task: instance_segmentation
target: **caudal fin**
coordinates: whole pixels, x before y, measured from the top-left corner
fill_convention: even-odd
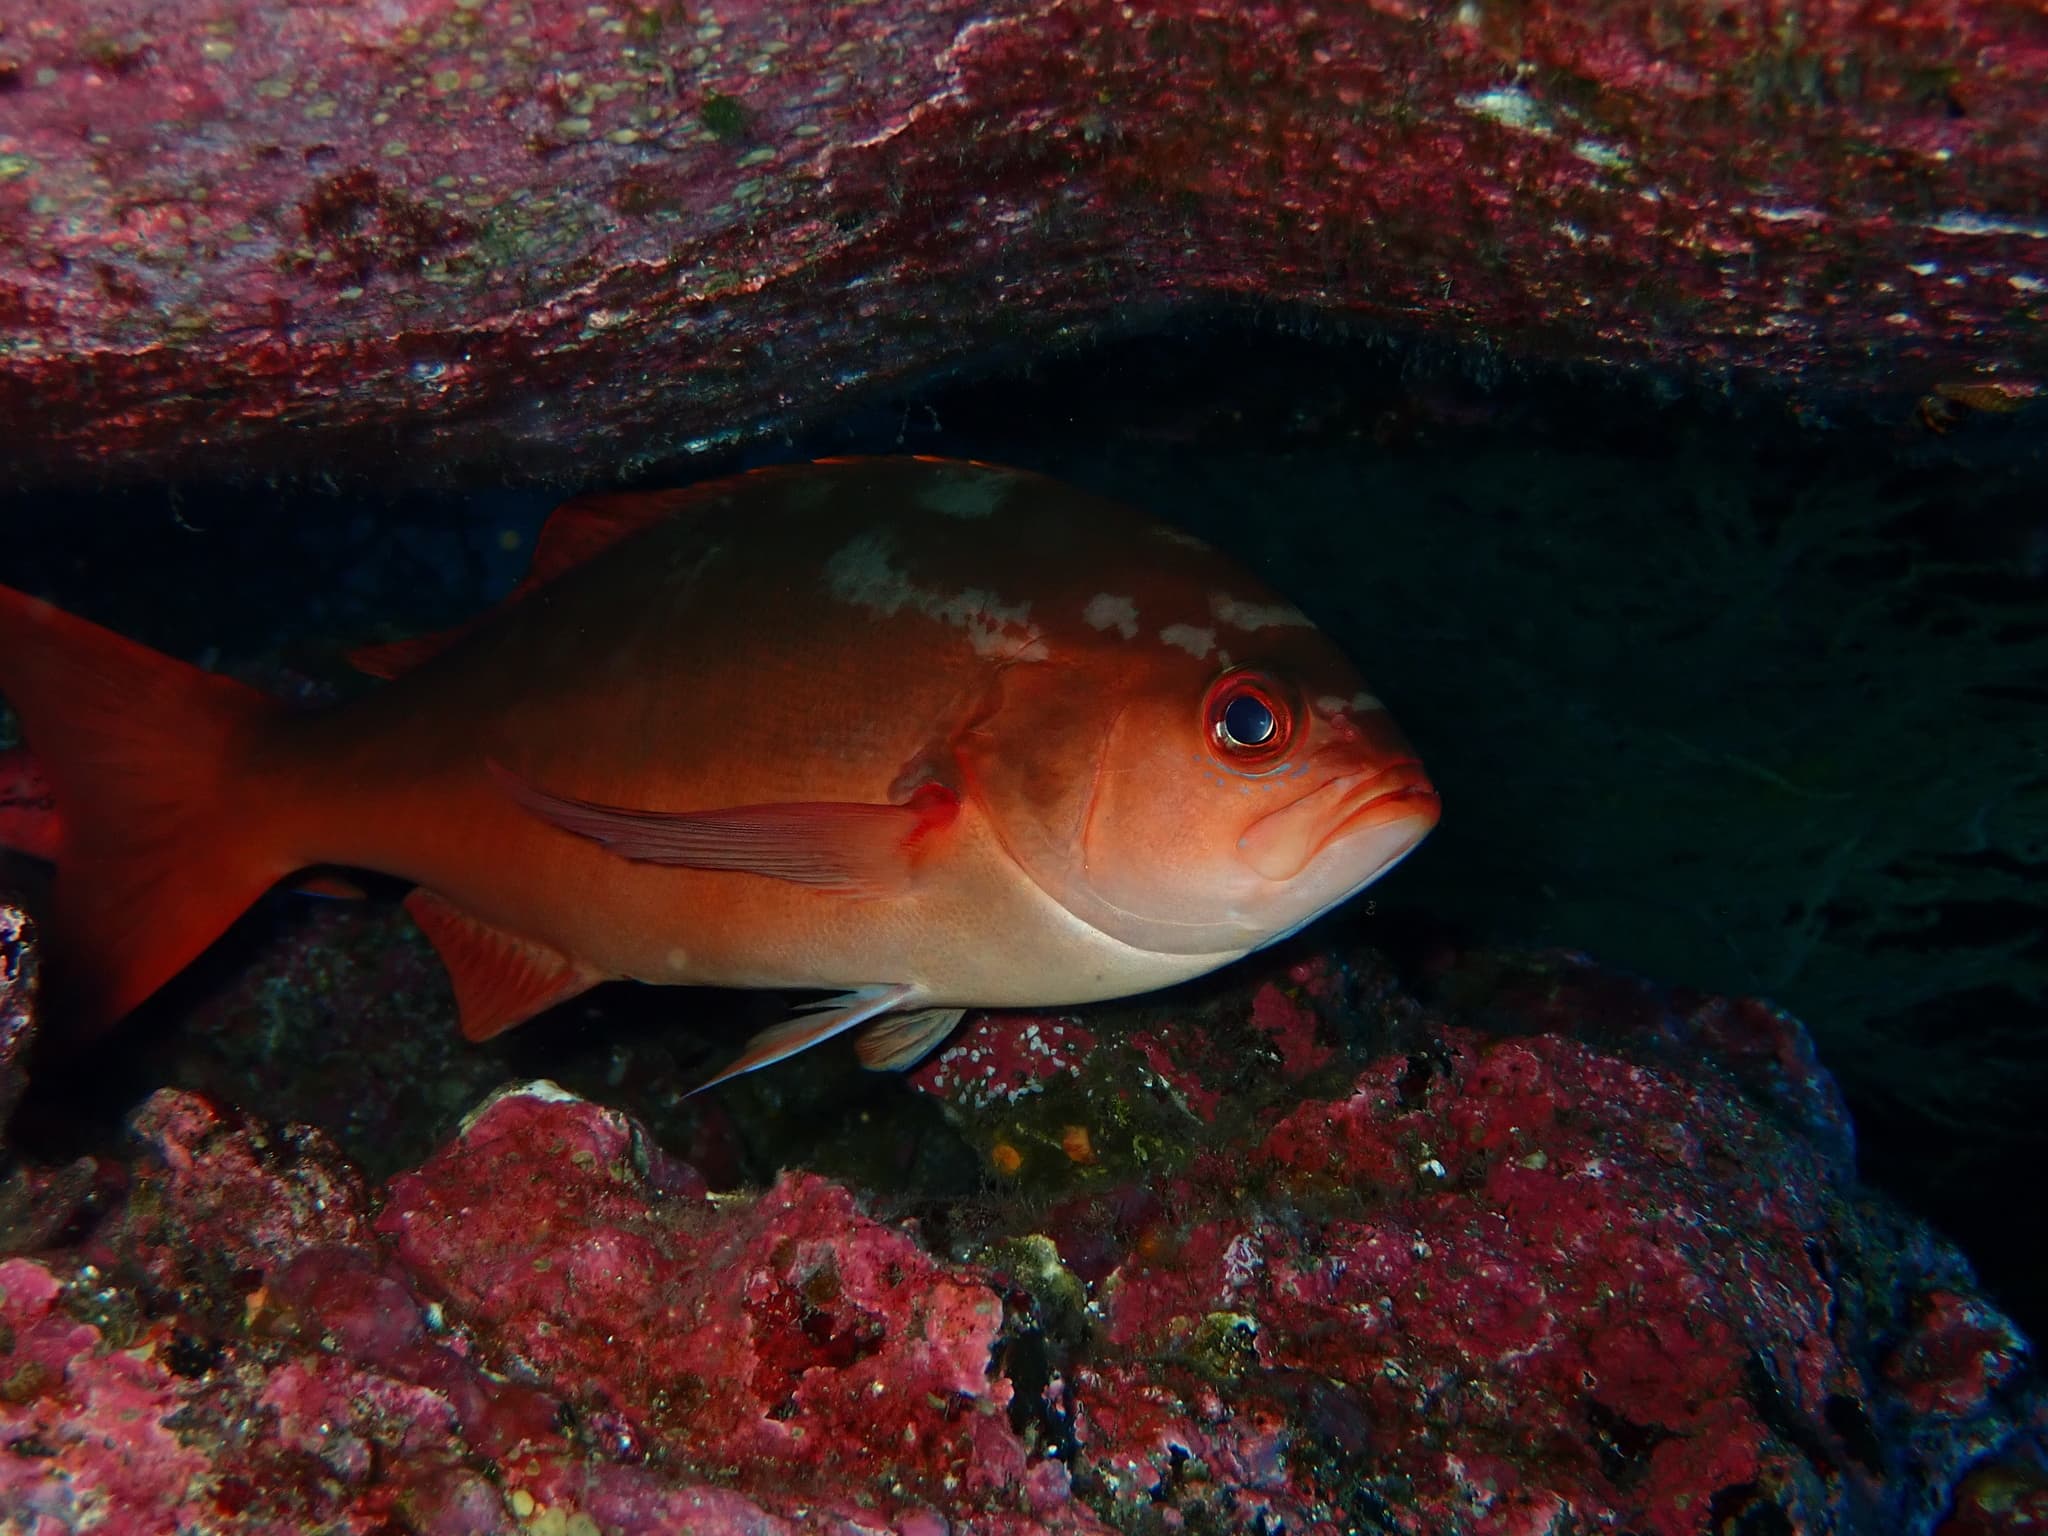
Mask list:
[[[54,852],[57,866],[48,976],[70,1026],[89,1031],[105,1028],[146,998],[224,932],[293,862],[277,844],[276,819],[241,767],[250,741],[281,707],[261,693],[149,649],[20,592],[0,586],[0,693],[15,710],[59,810]]]

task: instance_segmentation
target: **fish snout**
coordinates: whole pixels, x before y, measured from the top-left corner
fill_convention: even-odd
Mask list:
[[[1414,760],[1417,754],[1383,703],[1374,695],[1362,691],[1347,699],[1328,697],[1318,700],[1313,711],[1326,727],[1332,742],[1348,755],[1365,762],[1388,763],[1403,759]]]
[[[1318,702],[1316,712],[1328,729],[1331,745],[1326,749],[1338,791],[1338,803],[1324,845],[1357,828],[1413,820],[1423,823],[1415,839],[1437,824],[1441,809],[1440,800],[1417,753],[1385,707],[1374,695],[1361,692],[1348,699],[1329,698]]]
[[[1441,807],[1434,787],[1413,751],[1389,758],[1377,758],[1347,746],[1341,763],[1326,763],[1324,782],[1292,803],[1257,819],[1238,839],[1238,853],[1252,869],[1269,880],[1290,880],[1323,854],[1344,844],[1343,862],[1382,868],[1407,852],[1436,826]]]

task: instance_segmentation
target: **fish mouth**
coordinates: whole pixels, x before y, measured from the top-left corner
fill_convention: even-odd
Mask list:
[[[1259,820],[1238,839],[1239,854],[1253,870],[1268,880],[1289,881],[1342,844],[1345,861],[1369,855],[1381,867],[1407,851],[1434,827],[1440,815],[1440,801],[1420,762],[1408,754],[1335,776],[1297,801]]]
[[[1318,846],[1308,864],[1313,864],[1337,845],[1361,834],[1372,841],[1344,849],[1346,859],[1357,853],[1356,868],[1365,871],[1353,883],[1285,928],[1260,940],[1253,948],[1260,951],[1294,936],[1315,920],[1379,880],[1417,848],[1440,821],[1441,803],[1432,785],[1418,770],[1403,781],[1387,784],[1375,782],[1356,788],[1350,810]]]
[[[1407,757],[1366,772],[1341,778],[1332,784],[1340,793],[1335,822],[1322,841],[1323,849],[1361,830],[1383,828],[1414,819],[1427,823],[1416,836],[1434,827],[1441,816],[1441,800],[1419,760]]]

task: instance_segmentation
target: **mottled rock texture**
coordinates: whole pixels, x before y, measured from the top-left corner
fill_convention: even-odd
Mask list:
[[[2038,1507],[2047,1412],[2022,1339],[1947,1245],[1857,1187],[1840,1102],[1796,1021],[1763,1005],[1668,992],[1564,956],[1440,955],[1435,1008],[1365,954],[1279,961],[1233,985],[1072,1017],[988,1014],[866,1115],[934,1107],[982,1177],[946,1196],[913,1171],[868,1191],[800,1169],[755,1190],[717,1194],[636,1120],[540,1081],[494,1093],[426,1161],[374,1191],[315,1129],[271,1126],[188,1092],[160,1089],[133,1116],[132,1156],[62,1228],[10,1239],[0,1259],[0,1531],[641,1533],[1230,1531],[1476,1533],[2022,1532]]]
[[[844,396],[1001,344],[1089,332],[1199,297],[1254,298],[1544,357],[1745,372],[1809,389],[1963,387],[1992,403],[2029,394],[2048,365],[2048,224],[2041,219],[2048,41],[2037,9],[2003,0],[1918,0],[1884,5],[1402,0],[1318,7],[1097,0],[771,5],[755,0],[359,0],[281,8],[265,0],[43,0],[0,16],[0,405],[17,477],[89,479],[324,464],[409,480],[509,470],[597,478],[721,435],[814,414]]]

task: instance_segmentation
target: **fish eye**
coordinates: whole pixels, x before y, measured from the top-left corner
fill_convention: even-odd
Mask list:
[[[1241,747],[1258,747],[1269,742],[1277,729],[1277,721],[1271,709],[1253,693],[1245,692],[1237,695],[1225,705],[1220,722],[1224,739],[1231,745]]]
[[[1245,668],[1226,673],[1212,684],[1205,702],[1205,724],[1215,754],[1223,763],[1240,770],[1255,770],[1270,766],[1284,757],[1293,736],[1296,714],[1279,682],[1263,673]]]

